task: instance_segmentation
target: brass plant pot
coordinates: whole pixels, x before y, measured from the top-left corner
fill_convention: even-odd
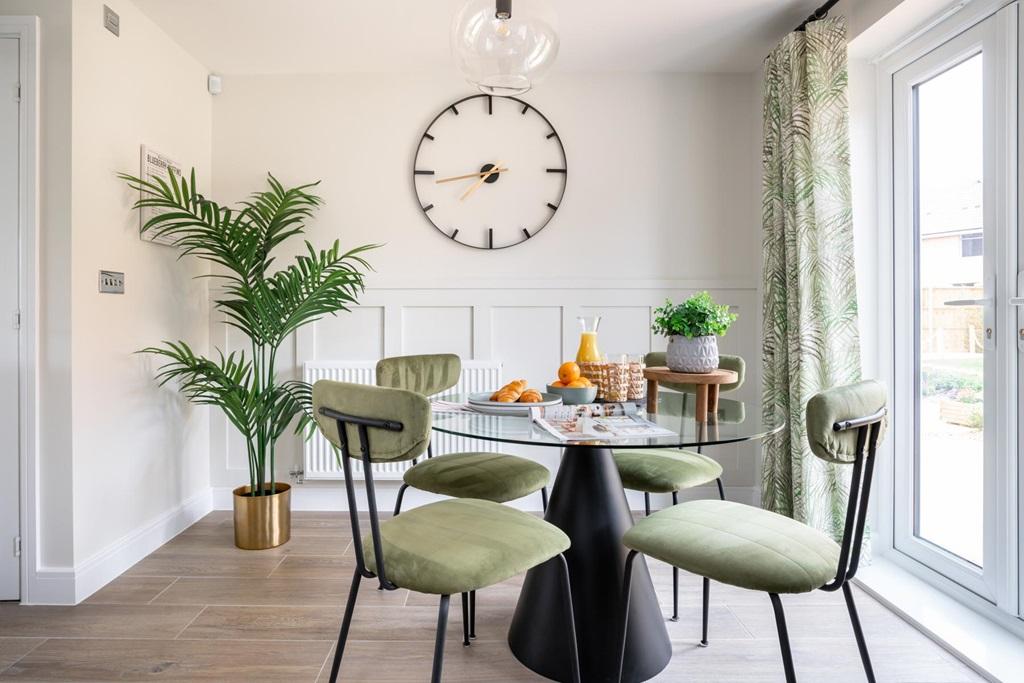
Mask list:
[[[258,550],[273,548],[286,543],[290,538],[290,485],[276,482],[274,495],[250,496],[251,487],[247,485],[236,488],[233,492],[235,545],[241,549]]]

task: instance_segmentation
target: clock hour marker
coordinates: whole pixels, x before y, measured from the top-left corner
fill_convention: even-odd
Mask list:
[[[435,137],[429,133],[424,133],[424,137],[432,141],[436,138]]]
[[[532,236],[531,235],[527,229],[523,228],[522,231],[526,238],[528,239]]]
[[[453,103],[450,108],[452,111],[456,116],[459,115],[459,112],[456,106]]]
[[[488,249],[494,249],[493,231],[493,227],[488,230]]]
[[[413,171],[415,175],[434,175],[436,171],[432,170],[421,170],[417,169]]]
[[[527,113],[530,107],[528,104],[524,104],[522,111],[521,109],[521,114],[524,115]]]
[[[487,99],[488,115],[492,115],[493,113],[493,97],[489,95],[488,94]]]
[[[433,204],[429,204],[423,207],[422,208],[423,212],[429,212],[434,206]]]
[[[557,136],[557,132],[553,131],[547,135],[546,138],[546,139],[550,139]]]
[[[547,207],[551,209],[553,211],[557,211],[558,208],[559,207],[551,203],[547,203]]]
[[[454,240],[459,232],[459,229],[454,229],[450,236],[450,238]]]
[[[567,169],[563,168],[547,168],[546,171],[548,173],[559,173],[563,174],[567,173]]]

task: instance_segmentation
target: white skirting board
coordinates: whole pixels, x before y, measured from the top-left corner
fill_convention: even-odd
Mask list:
[[[210,512],[213,508],[211,489],[207,488],[136,530],[126,535],[72,568],[66,567],[41,567],[28,579],[23,604],[52,605],[76,604],[84,600],[165,543],[173,538]]]

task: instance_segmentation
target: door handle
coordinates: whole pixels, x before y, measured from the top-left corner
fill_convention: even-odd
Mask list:
[[[1017,306],[1024,306],[1024,297],[1011,297],[1009,300],[1010,305]]]

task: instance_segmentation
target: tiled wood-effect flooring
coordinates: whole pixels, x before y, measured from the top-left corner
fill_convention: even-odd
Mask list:
[[[340,513],[293,513],[293,540],[280,548],[255,553],[234,548],[230,513],[214,511],[80,605],[69,608],[0,604],[0,679],[63,681],[187,680],[325,681],[354,565],[347,517]],[[712,584],[711,648],[697,648],[700,629],[700,579],[681,575],[681,621],[667,624],[674,646],[673,660],[655,681],[782,681],[783,677],[772,609],[765,595]],[[422,682],[429,679],[438,598],[404,591],[381,592],[369,581],[364,581],[342,670],[343,681]],[[841,594],[820,592],[784,599],[800,681],[838,683],[865,680]],[[449,623],[444,680],[470,683],[544,680],[517,663],[504,640],[519,591],[520,578],[478,593],[477,639],[466,649],[461,642],[461,610],[455,595]],[[879,682],[950,683],[982,680],[962,664],[875,601],[858,590],[860,612]],[[671,604],[671,570],[654,561],[649,564],[663,605]]]

